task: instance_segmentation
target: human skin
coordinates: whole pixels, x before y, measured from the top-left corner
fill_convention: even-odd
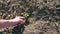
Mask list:
[[[10,27],[17,26],[19,24],[20,25],[24,24],[25,20],[24,17],[19,16],[17,17],[16,17],[13,19],[8,20],[0,19],[0,29]]]

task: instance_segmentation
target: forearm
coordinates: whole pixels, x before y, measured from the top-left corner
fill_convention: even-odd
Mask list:
[[[4,23],[0,23],[0,29],[3,28],[12,27],[17,25],[19,23],[15,22],[2,22]]]
[[[24,20],[20,18],[22,17],[19,17],[19,18],[15,18],[10,20],[0,20],[0,29],[3,28],[12,27],[18,25],[16,24],[21,24],[19,25],[24,24]]]

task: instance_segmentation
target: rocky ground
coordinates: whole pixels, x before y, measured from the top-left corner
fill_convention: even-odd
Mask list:
[[[19,26],[15,27],[14,28],[10,30],[11,29],[8,29],[0,33],[1,34],[60,34],[60,0],[0,0],[0,19],[12,19],[16,17],[17,16],[22,16],[23,13],[28,13],[28,15],[30,16],[26,17],[26,21],[24,25]]]

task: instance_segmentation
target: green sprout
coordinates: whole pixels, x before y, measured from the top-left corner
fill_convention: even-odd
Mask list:
[[[29,15],[29,14],[25,12],[22,14],[24,17],[28,17]]]

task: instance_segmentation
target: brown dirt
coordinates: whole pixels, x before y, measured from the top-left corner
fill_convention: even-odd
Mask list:
[[[60,1],[59,3],[60,0],[50,0],[51,1],[43,0],[0,0],[0,19],[11,19],[16,17],[17,16],[21,16],[21,14],[25,12],[29,13],[29,17],[26,18],[26,21],[24,25],[19,26],[15,27],[12,29],[8,29],[2,32],[0,32],[0,34],[3,34],[1,33],[6,34],[4,33],[11,34],[60,34],[60,7],[59,9],[60,5],[60,3],[59,5]],[[57,8],[58,8],[58,9],[57,10]]]

